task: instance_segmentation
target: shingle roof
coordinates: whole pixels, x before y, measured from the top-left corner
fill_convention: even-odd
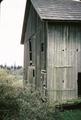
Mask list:
[[[80,1],[68,0],[31,0],[32,3],[35,9],[41,18],[41,19],[45,19],[46,21],[46,19],[51,20],[81,20],[81,3]]]

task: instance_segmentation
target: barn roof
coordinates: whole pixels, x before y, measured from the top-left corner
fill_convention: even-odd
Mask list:
[[[25,12],[23,27],[22,32],[21,42],[23,45],[26,29],[28,16],[31,3],[38,14],[41,19],[41,20],[45,20],[50,21],[48,20],[57,21],[76,21],[74,22],[78,21],[78,22],[80,21],[81,23],[81,1],[73,0],[27,0]]]
[[[47,20],[45,19],[50,20],[81,20],[81,3],[80,1],[68,0],[31,0],[32,3],[35,9],[39,15],[41,19]]]

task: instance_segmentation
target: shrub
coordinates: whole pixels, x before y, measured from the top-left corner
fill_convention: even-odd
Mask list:
[[[62,115],[56,112],[55,111],[54,106],[50,106],[48,102],[44,102],[41,100],[41,96],[40,92],[33,90],[31,92],[30,88],[31,89],[30,85],[25,88],[23,88],[23,82],[18,79],[18,77],[16,77],[16,75],[9,74],[11,73],[7,70],[0,69],[0,120],[61,120],[62,116],[61,118]]]
[[[19,120],[59,120],[59,117],[60,117],[59,114],[56,113],[53,106],[52,108],[47,101],[46,104],[44,101],[44,104],[41,100],[41,96],[40,93],[36,91],[32,92],[32,93],[28,91],[25,89],[20,93],[20,94],[18,98],[18,102],[20,103],[20,107]],[[61,117],[60,119],[61,120]]]
[[[15,119],[16,120],[59,120],[59,117],[57,113],[56,114],[54,108],[49,106],[49,103],[44,103],[41,101],[41,97],[39,92],[35,91],[31,93],[32,92],[27,91],[29,90],[25,88],[25,89],[14,88],[14,87],[6,85],[1,85],[0,88],[0,113],[1,117],[0,119],[7,120]],[[8,114],[5,114],[6,113]]]
[[[20,87],[22,86],[18,87],[14,86],[16,85],[12,85],[16,82],[19,82],[20,84],[20,81],[16,79],[16,77],[14,75],[10,74],[10,71],[4,69],[0,69],[0,120],[11,120],[13,119],[17,120],[16,119],[20,120],[18,119],[19,115],[19,111],[20,109],[18,101],[17,102],[18,95],[20,92],[22,88]]]
[[[11,120],[12,118],[16,119],[14,118],[18,118],[19,114],[19,112],[20,108],[18,103],[17,100],[18,93],[16,92],[17,90],[10,86],[6,85],[0,85],[0,119],[3,120]]]

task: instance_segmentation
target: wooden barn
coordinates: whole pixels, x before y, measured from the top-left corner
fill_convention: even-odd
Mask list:
[[[81,4],[80,0],[27,0],[23,27],[22,34],[21,43],[24,44],[24,77],[25,83],[31,83],[32,88],[38,89],[40,90],[42,95],[47,95],[50,101],[54,101],[67,100],[77,98],[81,96]]]

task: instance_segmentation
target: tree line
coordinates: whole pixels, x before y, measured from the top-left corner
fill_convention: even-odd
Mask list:
[[[3,65],[1,64],[0,67],[1,69],[5,69],[12,70],[21,69],[23,67],[19,65],[18,66],[14,65],[9,66],[5,65]]]

